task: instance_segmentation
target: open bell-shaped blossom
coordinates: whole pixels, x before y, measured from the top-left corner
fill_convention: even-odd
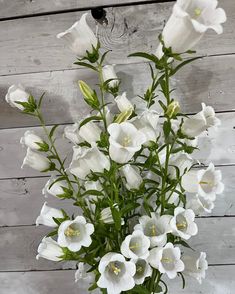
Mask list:
[[[178,272],[182,272],[184,269],[184,264],[182,260],[181,259],[181,252],[179,247],[174,247],[173,243],[168,243],[163,247],[159,247],[151,249],[150,254],[148,260],[150,264],[152,267],[158,269],[162,274],[166,273],[169,278],[170,279],[174,279],[177,275]]]
[[[94,50],[92,49],[97,47],[98,41],[95,35],[91,29],[88,25],[86,20],[88,13],[84,13],[86,14],[83,14],[79,21],[75,22],[69,29],[57,35],[57,38],[65,40],[68,44],[69,48],[79,57],[82,58],[87,55],[87,50],[90,54]]]
[[[101,275],[97,283],[98,287],[102,288],[106,288],[108,294],[119,294],[123,291],[127,291],[131,289],[135,286],[134,276],[136,272],[136,267],[134,262],[130,261],[126,261],[123,255],[113,252],[109,252],[101,258],[98,269]]]
[[[88,286],[89,287],[92,286],[95,282],[95,273],[93,272],[89,272],[90,268],[91,267],[87,264],[82,262],[79,262],[77,271],[75,273],[75,282],[79,284],[79,289],[86,291]]]
[[[68,183],[64,180],[57,180],[57,178],[55,177],[51,177],[47,182],[45,186],[42,190],[42,194],[46,197],[48,197],[48,195],[52,195],[53,196],[58,197],[63,194],[64,194],[64,189],[62,188],[68,189]]]
[[[126,111],[130,109],[134,109],[133,105],[132,104],[129,100],[126,95],[126,93],[125,91],[122,95],[118,95],[115,99],[115,101],[120,112],[122,112]]]
[[[126,182],[125,183],[127,189],[129,190],[134,189],[138,189],[142,183],[143,181],[143,180],[138,169],[138,168],[133,167],[129,164],[127,164],[120,168],[121,175],[122,174],[125,178]]]
[[[198,231],[198,227],[194,221],[195,219],[195,215],[192,209],[185,209],[181,207],[177,207],[174,211],[174,215],[170,222],[170,225],[172,229],[172,234],[180,237],[186,240],[187,240],[192,236],[196,235]]]
[[[119,81],[114,68],[115,68],[115,64],[111,65],[107,65],[103,66],[102,71],[102,73],[104,81],[105,82],[109,80],[112,80],[108,82],[108,85],[110,88],[114,88],[118,86],[119,82]]]
[[[26,146],[33,150],[39,150],[41,148],[40,145],[38,145],[44,143],[42,139],[42,138],[35,134],[35,132],[29,130],[25,132],[23,137],[20,139],[20,143],[24,146]]]
[[[136,272],[134,276],[135,284],[137,285],[142,285],[146,277],[150,277],[152,274],[152,269],[148,262],[144,259],[139,258],[137,259],[131,259],[132,262],[135,263],[136,267]]]
[[[14,85],[10,86],[7,93],[5,97],[6,102],[9,103],[10,106],[17,108],[21,110],[24,110],[24,107],[16,102],[28,102],[28,97],[29,99],[30,94],[26,92],[24,87],[23,86],[19,84],[20,85]]]
[[[40,214],[37,218],[36,220],[36,224],[37,226],[41,224],[46,226],[53,227],[57,227],[58,225],[54,220],[54,218],[64,218],[63,212],[61,210],[53,208],[47,205],[47,202],[45,202],[41,210]]]
[[[195,215],[198,215],[202,213],[211,213],[215,206],[214,201],[210,200],[211,199],[206,199],[203,197],[197,194],[187,200],[186,207],[187,209],[191,209],[194,211]]]
[[[78,144],[82,142],[84,140],[80,137],[79,132],[79,127],[78,123],[74,123],[73,125],[67,126],[64,128],[64,137],[66,138],[74,144]]]
[[[58,245],[58,243],[50,237],[44,237],[38,248],[38,254],[36,257],[38,260],[40,257],[53,261],[59,261],[63,260],[64,253],[62,248]]]
[[[91,144],[97,142],[99,139],[100,141],[100,136],[102,131],[97,125],[97,124],[91,121],[85,124],[86,125],[81,126],[78,133],[81,138],[85,141]]]
[[[132,234],[127,236],[124,240],[121,245],[121,253],[127,258],[133,259],[137,259],[140,258],[145,259],[149,256],[149,252],[150,242],[149,238],[145,236],[143,232],[139,230],[135,230]]]
[[[65,221],[60,224],[58,231],[58,239],[57,241],[59,245],[63,247],[67,247],[70,251],[76,252],[80,250],[82,246],[87,247],[89,247],[92,242],[91,236],[94,232],[94,228],[93,224],[87,223],[85,218],[82,216],[77,216],[74,220],[70,221]]]
[[[47,171],[51,166],[51,164],[49,160],[44,156],[31,150],[32,149],[28,148],[27,151],[26,155],[23,161],[21,168],[24,168],[26,164],[27,165],[36,170],[42,172]]]
[[[108,131],[110,135],[109,139],[110,145],[109,150],[110,156],[112,160],[118,163],[125,163],[129,161],[134,155],[136,152],[140,150],[142,145],[145,141],[145,135],[140,131],[138,131],[134,125],[128,122],[124,122],[119,124],[117,123],[113,123],[108,127]]]
[[[141,230],[144,234],[144,235],[148,237],[150,241],[150,247],[160,246],[164,246],[166,244],[167,240],[167,233],[171,232],[170,223],[170,219],[173,217],[169,215],[165,215],[159,216],[158,214],[152,213],[151,212],[151,217],[150,217],[146,215],[140,217],[139,220],[139,224],[135,225],[134,230]]]
[[[177,0],[177,1],[173,8],[173,11],[163,30],[162,34],[164,42],[166,47],[171,47],[174,53],[182,53],[190,49],[193,49],[194,47],[200,40],[208,29],[214,30],[217,34],[221,34],[223,32],[223,28],[221,24],[226,21],[226,14],[222,8],[217,8],[218,0]],[[162,49],[162,45],[159,45],[156,54],[157,58],[161,58],[163,54]]]

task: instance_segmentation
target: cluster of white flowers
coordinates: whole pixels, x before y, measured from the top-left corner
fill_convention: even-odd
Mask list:
[[[42,96],[39,102],[20,85],[10,87],[5,99],[10,105],[38,118],[46,131],[46,139],[31,131],[26,131],[20,143],[28,148],[22,167],[26,165],[40,172],[50,171],[54,172],[44,187],[42,192],[45,197],[55,197],[61,199],[70,199],[83,211],[79,215],[70,217],[64,210],[51,207],[45,202],[35,224],[49,226],[54,230],[48,237],[44,237],[38,248],[37,258],[42,257],[53,261],[74,260],[79,262],[75,277],[76,281],[84,279],[92,290],[98,287],[107,289],[107,294],[117,294],[134,289],[148,289],[150,293],[160,292],[163,285],[162,275],[166,274],[171,279],[185,275],[196,278],[201,284],[208,266],[205,252],[196,253],[188,250],[187,255],[182,248],[189,247],[188,240],[199,232],[194,217],[201,213],[210,213],[214,207],[217,194],[221,194],[224,188],[221,173],[212,163],[203,169],[194,158],[193,151],[198,148],[198,138],[204,136],[208,129],[217,127],[221,124],[213,108],[202,103],[202,110],[196,114],[186,117],[180,113],[180,104],[170,98],[169,77],[175,73],[173,59],[180,60],[180,56],[195,45],[209,27],[219,33],[223,32],[221,24],[227,19],[222,8],[217,8],[217,0],[178,0],[174,6],[172,14],[163,31],[160,44],[155,55],[141,54],[141,56],[155,62],[157,73],[152,69],[152,84],[142,98],[147,106],[141,111],[136,112],[136,108],[126,92],[119,93],[120,82],[113,65],[103,65],[106,53],[100,56],[100,43],[86,21],[87,13],[67,31],[58,34],[58,38],[66,40],[78,57],[77,64],[98,72],[100,81],[100,96],[84,82],[80,80],[79,85],[85,101],[96,114],[64,128],[64,137],[73,143],[73,155],[70,163],[60,158],[54,139],[55,127],[48,131],[45,126],[40,107]],[[166,99],[166,103],[160,102],[163,112],[159,114],[154,107],[155,92],[158,85]],[[113,96],[113,106],[119,111],[115,113],[104,99],[106,94]]]

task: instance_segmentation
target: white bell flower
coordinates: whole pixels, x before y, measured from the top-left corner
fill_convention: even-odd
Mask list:
[[[193,164],[193,160],[187,153],[181,152],[170,157],[168,171],[171,178],[176,178],[177,173],[176,170],[175,166],[177,167],[181,177],[184,173],[185,172],[189,170]]]
[[[67,247],[70,251],[75,252],[79,251],[80,250],[82,246],[87,247],[91,246],[92,240],[90,236],[94,233],[94,228],[93,224],[87,223],[85,218],[82,216],[77,216],[74,220],[70,221],[65,221],[59,226],[58,233],[58,239],[57,241],[59,245],[63,247]]]
[[[63,187],[68,189],[68,183],[66,181],[62,180],[57,181],[56,177],[51,177],[47,182],[45,186],[42,190],[42,194],[46,197],[48,197],[48,194],[53,196],[58,197],[60,195],[64,194],[64,192]]]
[[[95,172],[104,172],[105,169],[108,170],[110,169],[110,162],[107,156],[105,156],[95,145],[91,148],[75,146],[76,147],[73,147],[74,154],[73,155],[72,161],[68,169],[72,174],[83,180],[85,180],[87,175],[92,171]]]
[[[24,107],[16,102],[16,101],[21,102],[28,102],[28,97],[29,99],[30,94],[26,92],[24,87],[23,86],[19,84],[20,85],[14,85],[10,86],[7,93],[5,97],[6,102],[10,104],[10,106],[20,109],[20,110],[24,110]]]
[[[95,283],[95,276],[94,272],[88,272],[90,268],[88,264],[84,264],[83,262],[79,262],[77,271],[75,273],[75,282],[80,284],[84,284],[89,287],[93,284]]]
[[[132,104],[129,100],[126,95],[126,93],[125,91],[122,95],[118,95],[115,99],[115,101],[120,112],[122,112],[126,111],[130,109],[134,109],[133,105]]]
[[[83,140],[79,135],[79,127],[78,123],[74,123],[73,125],[67,126],[64,128],[64,137],[66,138],[74,144],[78,144],[82,142]]]
[[[100,219],[103,223],[108,224],[114,224],[114,220],[112,214],[111,208],[109,207],[105,208],[101,211],[101,213]],[[121,219],[121,225],[124,225],[124,221],[125,220]],[[115,206],[118,210],[118,208],[117,204],[114,204],[114,208]]]
[[[194,221],[195,219],[195,215],[192,209],[185,209],[181,207],[177,207],[174,211],[174,215],[170,222],[170,225],[172,229],[172,234],[180,237],[186,240],[187,240],[192,236],[196,235],[198,231],[198,227]]]
[[[117,123],[113,123],[108,127],[108,131],[110,135],[109,139],[110,145],[109,150],[110,156],[112,160],[118,163],[125,163],[129,161],[134,155],[136,152],[140,150],[142,145],[145,141],[145,135],[140,131],[138,131],[134,125],[128,122],[124,122],[119,124]]]
[[[217,34],[221,34],[223,31],[222,25],[220,25],[226,21],[226,14],[222,8],[217,8],[218,0],[207,0],[203,1],[199,0],[177,0],[176,4],[174,5],[172,13],[164,28],[162,33],[166,48],[167,47],[171,47],[174,53],[182,53],[190,49],[193,49],[194,47],[200,40],[208,29],[214,30]],[[163,54],[161,45],[160,44],[155,55],[160,58],[161,58]]]
[[[137,285],[142,285],[146,277],[150,277],[152,274],[152,269],[148,262],[144,259],[138,258],[140,259],[131,259],[131,260],[136,266],[136,272],[134,276],[135,284]]]
[[[138,169],[138,168],[133,167],[129,164],[123,165],[120,169],[121,174],[125,177],[126,182],[125,183],[127,189],[129,190],[134,189],[138,189],[142,183],[143,181],[143,180]]]
[[[91,144],[96,142],[96,141],[100,140],[100,135],[102,131],[97,125],[97,124],[91,121],[85,124],[86,125],[81,126],[78,133],[81,138],[85,141]]]
[[[159,247],[151,249],[150,254],[148,260],[150,264],[152,267],[158,269],[162,274],[166,273],[169,278],[170,279],[174,279],[177,275],[178,272],[182,272],[184,269],[184,264],[180,258],[181,258],[181,254],[180,249],[179,247],[174,247],[173,243],[168,243],[163,247]]]
[[[140,259],[145,259],[149,256],[149,252],[150,242],[149,238],[145,236],[143,232],[139,230],[135,230],[132,234],[127,236],[124,240],[121,245],[121,252],[126,258],[135,259],[142,258]]]
[[[148,237],[150,241],[150,247],[160,246],[164,246],[166,244],[167,240],[167,233],[171,232],[170,223],[170,219],[173,217],[168,215],[159,216],[158,214],[152,213],[151,212],[151,217],[150,217],[146,215],[140,217],[139,220],[139,224],[137,224],[134,228],[134,230],[139,230],[143,231],[144,235]]]
[[[55,241],[50,237],[44,237],[38,248],[38,254],[35,259],[39,259],[40,257],[53,261],[59,261],[63,260],[64,253],[62,248],[60,247],[56,241]]]
[[[27,165],[36,170],[41,172],[45,171],[49,169],[51,165],[49,160],[45,157],[40,154],[37,153],[33,151],[29,148],[28,147],[26,155],[23,161],[21,168],[24,168],[26,164]]]
[[[191,209],[194,211],[195,215],[198,215],[205,212],[206,213],[211,213],[214,208],[215,205],[214,202],[209,199],[205,199],[205,198],[197,194],[187,200],[186,207],[187,209]]]
[[[120,254],[111,252],[103,256],[100,261],[98,269],[101,275],[97,283],[98,287],[102,288],[106,288],[108,294],[119,294],[123,291],[127,291],[131,289],[135,286],[134,276],[136,271],[136,267],[134,263],[130,261],[126,261],[124,257]]]
[[[42,208],[39,216],[37,217],[36,222],[36,226],[40,225],[40,224],[51,227],[56,227],[58,226],[53,219],[54,218],[64,218],[64,216],[61,210],[53,208],[47,205],[47,202],[45,202]]]
[[[204,252],[199,252],[201,253],[195,252],[190,252],[190,255],[183,255],[182,257],[182,261],[183,261],[185,265],[185,270],[184,268],[183,274],[190,276],[196,279],[200,284],[202,283],[202,279],[205,279],[205,273],[208,268],[208,264],[206,258],[206,253]]]
[[[87,51],[91,53],[93,50],[92,46],[96,48],[98,43],[98,41],[95,35],[91,29],[88,25],[86,19],[88,13],[84,13],[86,14],[83,14],[79,21],[75,22],[69,29],[64,32],[58,34],[56,38],[63,39],[67,42],[69,47],[77,56],[81,58],[87,55]]]
[[[26,146],[33,150],[39,150],[40,148],[40,147],[37,143],[43,144],[44,143],[42,139],[42,138],[35,134],[35,132],[29,130],[25,132],[23,137],[21,137],[20,142],[23,146]]]
[[[205,199],[209,199],[212,201],[214,201],[216,197],[216,194],[220,194],[222,193],[224,189],[224,185],[221,181],[222,179],[222,175],[220,170],[215,170],[214,164],[210,163],[207,169],[203,170],[191,170],[182,177],[182,186],[187,192],[192,193],[196,193],[205,198]]]
[[[119,82],[119,81],[114,68],[115,66],[115,64],[111,65],[107,65],[103,66],[102,73],[104,81],[105,83],[107,80],[114,79],[108,83],[108,85],[110,88],[114,88],[118,86]]]
[[[104,197],[102,196],[90,195],[86,195],[88,196],[85,196],[85,200],[87,205],[91,212],[92,211],[94,213],[96,208],[96,204],[93,202],[96,202],[100,199]],[[103,190],[103,188],[99,181],[87,181],[84,183],[84,187],[86,191],[93,190],[99,191],[99,192]]]

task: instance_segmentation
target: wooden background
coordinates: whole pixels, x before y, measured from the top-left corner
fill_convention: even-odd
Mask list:
[[[84,12],[97,5],[106,7],[109,23],[107,27],[99,27],[100,41],[105,48],[113,50],[109,57],[109,63],[116,63],[118,76],[123,79],[122,88],[132,97],[143,92],[148,85],[147,64],[138,59],[126,59],[127,54],[134,51],[143,50],[153,53],[157,45],[156,39],[171,11],[173,2],[155,3],[158,1],[132,0],[0,0],[0,130],[0,294],[85,294],[84,285],[74,285],[74,271],[73,264],[56,263],[35,259],[37,247],[41,239],[48,231],[45,227],[35,228],[35,220],[45,200],[40,192],[49,176],[42,175],[29,169],[19,169],[25,153],[19,144],[20,138],[29,127],[38,131],[38,122],[31,118],[22,115],[15,109],[10,108],[5,101],[5,95],[9,86],[14,83],[23,83],[36,97],[46,90],[46,98],[44,104],[44,111],[48,126],[55,123],[68,124],[83,116],[87,111],[77,87],[76,80],[83,79],[95,83],[96,79],[90,71],[73,67],[74,55],[61,41],[56,39],[56,34],[70,27]],[[184,69],[172,82],[177,89],[175,96],[181,101],[185,113],[194,113],[200,109],[200,103],[204,101],[215,108],[222,123],[222,127],[203,142],[203,153],[198,157],[206,163],[212,160],[222,170],[225,184],[224,194],[218,197],[212,216],[198,217],[199,234],[192,242],[196,249],[206,251],[210,265],[207,276],[201,287],[195,282],[188,278],[188,287],[182,292],[180,280],[170,283],[170,294],[188,293],[193,294],[235,294],[235,289],[235,126],[235,0],[219,0],[220,4],[227,12],[228,20],[224,27],[224,35],[218,36],[210,31],[201,42],[198,54],[207,56]],[[49,205],[60,206],[53,198],[48,199]],[[95,23],[90,15],[89,23],[95,30]],[[63,142],[59,142],[61,150],[67,149]]]

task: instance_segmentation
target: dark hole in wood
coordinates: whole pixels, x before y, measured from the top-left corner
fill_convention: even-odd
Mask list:
[[[92,9],[91,8],[91,13],[94,19],[101,24],[108,24],[108,21],[106,17],[107,13],[106,10],[101,7],[96,7]]]

